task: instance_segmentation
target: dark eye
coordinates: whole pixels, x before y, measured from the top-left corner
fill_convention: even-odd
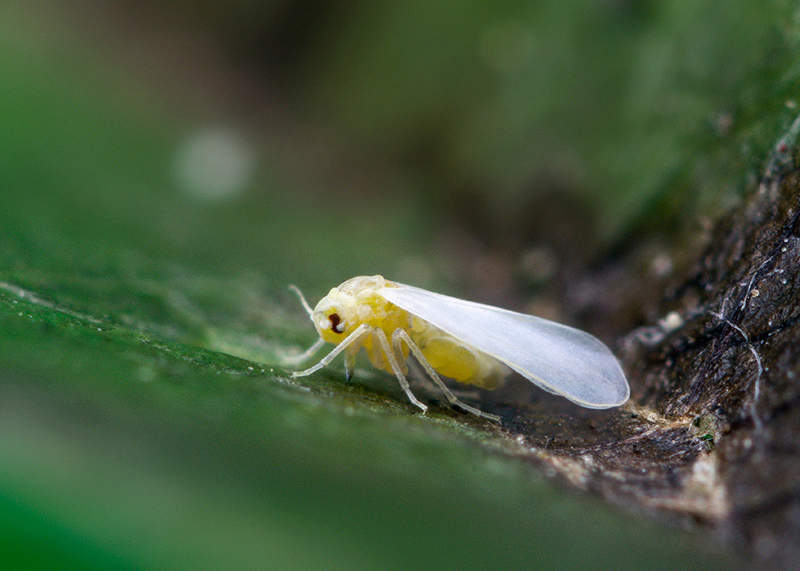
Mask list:
[[[344,325],[341,321],[340,316],[336,313],[332,313],[334,314],[329,315],[329,319],[331,327],[329,328],[333,331],[337,333],[342,333],[344,329]]]

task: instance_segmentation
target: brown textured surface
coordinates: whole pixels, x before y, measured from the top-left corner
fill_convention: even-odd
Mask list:
[[[634,506],[683,525],[708,529],[728,545],[756,558],[782,567],[794,565],[800,555],[800,432],[800,364],[797,359],[800,336],[798,297],[800,262],[800,175],[796,172],[769,175],[744,203],[715,226],[700,257],[672,275],[670,283],[649,282],[646,289],[660,286],[663,293],[641,307],[643,283],[624,279],[624,272],[605,272],[615,280],[592,278],[598,289],[594,319],[597,330],[613,329],[612,315],[661,315],[650,324],[634,329],[618,340],[617,347],[630,380],[633,399],[624,407],[606,412],[585,411],[550,395],[537,395],[529,408],[506,410],[506,426],[551,475],[627,507]]]

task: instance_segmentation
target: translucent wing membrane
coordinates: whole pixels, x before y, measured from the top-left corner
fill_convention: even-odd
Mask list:
[[[546,391],[560,395],[584,407],[602,409],[621,405],[629,398],[629,387],[623,371],[611,351],[598,339],[582,331],[544,319],[435,293],[422,289],[392,282],[397,287],[383,287],[378,293],[392,303],[445,331],[471,346],[504,363]]]

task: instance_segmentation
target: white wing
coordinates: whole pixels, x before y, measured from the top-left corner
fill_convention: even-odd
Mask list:
[[[383,287],[378,293],[389,301],[502,362],[545,390],[562,396],[584,407],[601,409],[622,405],[629,398],[629,386],[620,365],[609,349],[598,339],[585,332],[541,318],[447,296],[422,289],[393,282],[397,287]]]

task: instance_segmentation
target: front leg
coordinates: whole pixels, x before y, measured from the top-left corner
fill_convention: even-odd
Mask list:
[[[325,343],[324,339],[319,338],[312,346],[305,351],[297,355],[292,355],[284,354],[278,356],[284,366],[297,366],[306,361],[316,353]]]
[[[315,365],[305,370],[291,373],[292,378],[307,376],[321,369],[326,366],[335,358],[346,349],[361,340],[363,336],[369,332],[371,328],[366,324],[362,324],[349,335],[329,353]]]

